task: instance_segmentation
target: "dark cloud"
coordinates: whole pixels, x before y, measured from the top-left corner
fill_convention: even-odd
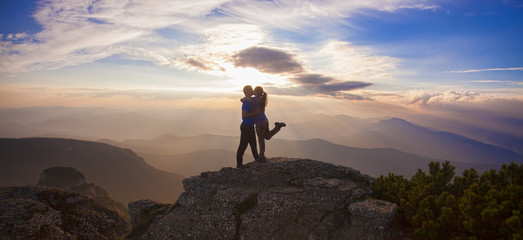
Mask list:
[[[357,81],[340,81],[332,77],[325,76],[320,74],[301,74],[291,77],[289,80],[297,84],[297,86],[284,88],[268,87],[265,89],[274,94],[280,95],[301,96],[322,95],[329,96],[340,99],[355,100],[373,100],[372,98],[364,96],[349,94],[343,91],[347,91],[364,88],[372,85],[372,83]]]
[[[233,62],[236,67],[252,67],[262,72],[273,74],[281,74],[290,75],[288,79],[297,85],[296,87],[282,88],[270,88],[272,93],[282,95],[304,96],[317,95],[324,95],[351,100],[372,100],[362,96],[348,94],[343,92],[367,87],[372,85],[372,83],[357,81],[341,81],[333,77],[314,73],[307,73],[301,64],[296,60],[294,55],[279,50],[262,47],[252,47],[243,50],[233,56]]]
[[[367,87],[372,85],[372,83],[363,82],[359,81],[348,81],[344,82],[328,84],[325,84],[317,86],[318,90],[322,91],[323,92],[331,92],[346,91],[358,89]]]
[[[261,47],[251,47],[241,51],[237,54],[233,56],[233,62],[236,67],[252,67],[257,69],[262,72],[274,74],[292,74],[304,72],[303,66],[296,60],[294,55],[278,50],[269,48]]]
[[[187,59],[186,61],[185,59],[185,63],[190,66],[203,70],[209,70],[211,69],[204,64],[203,63],[193,59]]]
[[[359,81],[337,81],[335,78],[318,74],[300,74],[289,79],[292,80],[291,81],[298,84],[303,86],[313,91],[318,94],[325,94],[334,96],[337,92],[353,90],[367,87],[372,85],[372,83],[363,82]]]
[[[324,76],[320,74],[300,74],[296,76],[295,76],[290,79],[293,82],[300,84],[311,85],[315,85],[324,84],[326,83],[334,80],[334,78],[326,76]]]

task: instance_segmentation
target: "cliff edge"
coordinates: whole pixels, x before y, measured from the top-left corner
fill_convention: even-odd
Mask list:
[[[372,199],[371,178],[353,169],[313,160],[284,158],[272,158],[263,163],[251,162],[243,169],[225,168],[215,172],[205,172],[200,175],[183,180],[184,191],[174,205],[169,206],[148,200],[142,200],[130,203],[129,208],[133,230],[127,237],[131,239],[391,239],[393,234],[389,227],[398,207],[392,203]]]

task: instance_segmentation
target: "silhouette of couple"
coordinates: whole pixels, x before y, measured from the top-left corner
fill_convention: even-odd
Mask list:
[[[265,114],[265,109],[268,102],[267,96],[262,87],[258,86],[253,90],[252,86],[248,85],[243,88],[243,90],[245,97],[241,99],[242,105],[242,122],[240,128],[241,132],[240,143],[237,152],[237,168],[243,168],[243,156],[248,144],[251,148],[252,154],[256,161],[262,162],[266,160],[265,155],[265,140],[270,140],[281,128],[286,126],[285,123],[275,122],[275,127],[271,130],[269,130],[269,122]],[[258,136],[258,140],[260,147],[260,154],[258,155],[256,143],[256,135]]]

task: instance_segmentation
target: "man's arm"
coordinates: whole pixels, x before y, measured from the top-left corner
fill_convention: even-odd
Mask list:
[[[243,119],[257,115],[257,114],[261,113],[260,109],[256,109],[254,112],[250,113],[249,114],[246,110],[242,110],[242,117]]]

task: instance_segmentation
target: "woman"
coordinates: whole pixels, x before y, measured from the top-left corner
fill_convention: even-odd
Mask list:
[[[266,160],[265,154],[265,140],[270,140],[274,135],[280,131],[281,127],[285,127],[287,124],[280,122],[275,122],[275,127],[269,131],[269,122],[265,114],[265,109],[268,102],[268,98],[267,93],[265,93],[262,87],[258,86],[254,89],[254,93],[255,97],[251,100],[257,108],[258,114],[254,116],[254,122],[256,130],[256,133],[258,137],[258,141],[260,146],[260,152],[259,156],[258,161],[262,161]]]

